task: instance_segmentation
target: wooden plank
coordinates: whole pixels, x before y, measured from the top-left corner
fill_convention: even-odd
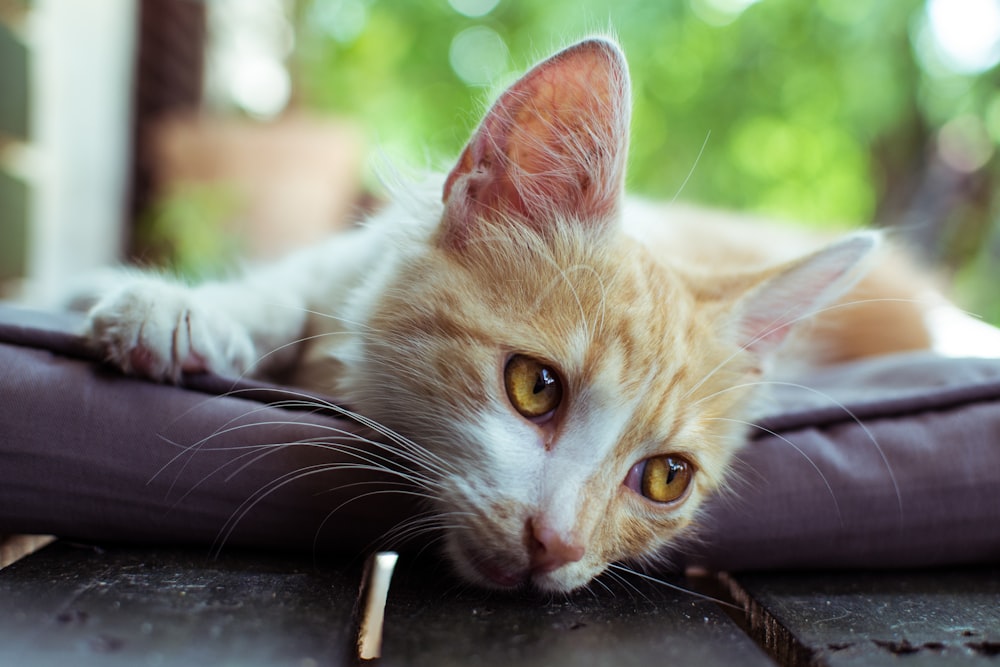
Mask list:
[[[347,648],[353,645],[351,623],[359,569],[315,569],[310,562],[264,554],[225,554],[218,560],[209,559],[206,550],[96,549],[57,543],[0,571],[0,664],[41,666],[152,665],[187,667],[193,665],[294,666],[350,664]]]
[[[733,595],[749,608],[751,632],[784,664],[841,667],[861,665],[996,665],[1000,659],[1000,569],[973,569],[909,572],[747,574],[729,579]]]
[[[506,595],[476,590],[457,584],[445,571],[434,577],[424,568],[409,570],[402,560],[388,598],[381,666],[405,665],[442,667],[472,665],[505,667],[610,665],[615,667],[664,665],[731,666],[773,665],[763,651],[715,604],[634,577],[626,583],[605,578],[601,584],[568,596]],[[689,586],[689,582],[674,580],[678,585]]]
[[[165,667],[197,665],[355,665],[354,609],[362,564],[332,566],[288,556],[231,552],[213,561],[202,548],[190,551],[120,548],[99,549],[56,543],[0,571],[0,663],[48,666],[157,665]],[[716,604],[637,579],[624,583],[611,580],[570,596],[506,595],[473,589],[457,582],[438,560],[422,563],[403,556],[389,592],[380,665],[622,665],[774,665],[771,661]]]

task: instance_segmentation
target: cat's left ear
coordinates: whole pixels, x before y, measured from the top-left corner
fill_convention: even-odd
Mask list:
[[[443,193],[445,209],[440,239],[447,246],[462,247],[474,235],[480,220],[523,223],[543,232],[555,220],[568,220],[575,224],[602,224],[614,217],[622,195],[629,127],[630,91],[626,60],[617,46],[606,39],[592,39],[578,43],[541,62],[503,93],[486,115],[446,180]]]
[[[740,344],[766,362],[770,356],[785,340],[797,323],[812,316],[851,289],[863,275],[882,239],[876,232],[860,232],[846,237],[804,258],[769,272],[764,279],[738,301],[732,316]]]

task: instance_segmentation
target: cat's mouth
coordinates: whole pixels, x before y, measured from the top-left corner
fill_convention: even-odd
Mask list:
[[[561,569],[533,568],[529,564],[520,565],[495,554],[485,554],[466,545],[456,545],[457,556],[454,560],[460,573],[467,579],[479,585],[496,590],[509,591],[529,589],[542,592],[569,592],[586,582],[569,583],[564,576],[560,576]],[[574,581],[579,577],[571,577]]]
[[[497,587],[507,589],[523,587],[530,583],[530,573],[526,570],[521,571],[511,570],[493,562],[487,561],[485,562],[477,563],[474,567],[481,576]]]
[[[527,586],[531,581],[531,571],[526,567],[519,567],[494,556],[486,555],[475,551],[464,545],[459,545],[457,550],[459,554],[458,562],[459,570],[464,572],[468,578],[493,588],[510,590]]]

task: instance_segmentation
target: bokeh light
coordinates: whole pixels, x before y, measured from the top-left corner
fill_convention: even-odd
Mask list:
[[[1000,0],[928,0],[926,7],[927,26],[934,51],[933,55],[943,67],[956,73],[973,74],[988,70],[1000,62]]]
[[[490,13],[498,4],[500,0],[449,0],[449,3],[452,7],[456,11],[465,16],[472,17],[480,17]]]
[[[297,29],[304,43],[295,62],[296,99],[309,109],[360,117],[395,164],[448,170],[494,93],[540,57],[585,35],[611,31],[625,48],[632,76],[634,105],[628,179],[630,192],[661,199],[674,198],[796,221],[822,228],[873,223],[898,225],[900,235],[924,234],[913,243],[926,246],[932,238],[943,248],[930,254],[956,269],[981,247],[1000,210],[1000,169],[995,148],[1000,144],[1000,96],[995,83],[1000,51],[1000,0],[813,0],[691,0],[659,3],[640,0],[552,0],[542,3],[453,0],[437,3],[413,3],[406,0],[299,0],[307,5]],[[967,284],[996,284],[1000,277],[989,272],[996,262],[978,262],[983,271]],[[928,196],[941,211],[925,208]]]
[[[491,28],[482,25],[470,27],[454,36],[449,49],[449,61],[454,72],[467,84],[478,86],[489,85],[495,82],[508,68],[509,54],[507,45],[501,36]]]

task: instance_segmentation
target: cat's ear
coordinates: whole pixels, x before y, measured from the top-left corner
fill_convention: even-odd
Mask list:
[[[622,195],[629,127],[630,103],[629,79],[623,54],[614,43],[601,39],[591,39],[567,48],[534,67],[501,95],[486,115],[447,178],[443,193],[445,208],[440,239],[447,245],[461,247],[468,241],[480,219],[521,222],[543,231],[554,219],[568,219],[577,224],[602,224],[614,217]]]
[[[811,316],[847,292],[864,275],[866,266],[880,243],[880,236],[874,232],[860,232],[846,237],[804,258],[770,272],[764,279],[737,302],[733,315],[735,328],[740,344],[764,361],[781,345],[797,323]]]

